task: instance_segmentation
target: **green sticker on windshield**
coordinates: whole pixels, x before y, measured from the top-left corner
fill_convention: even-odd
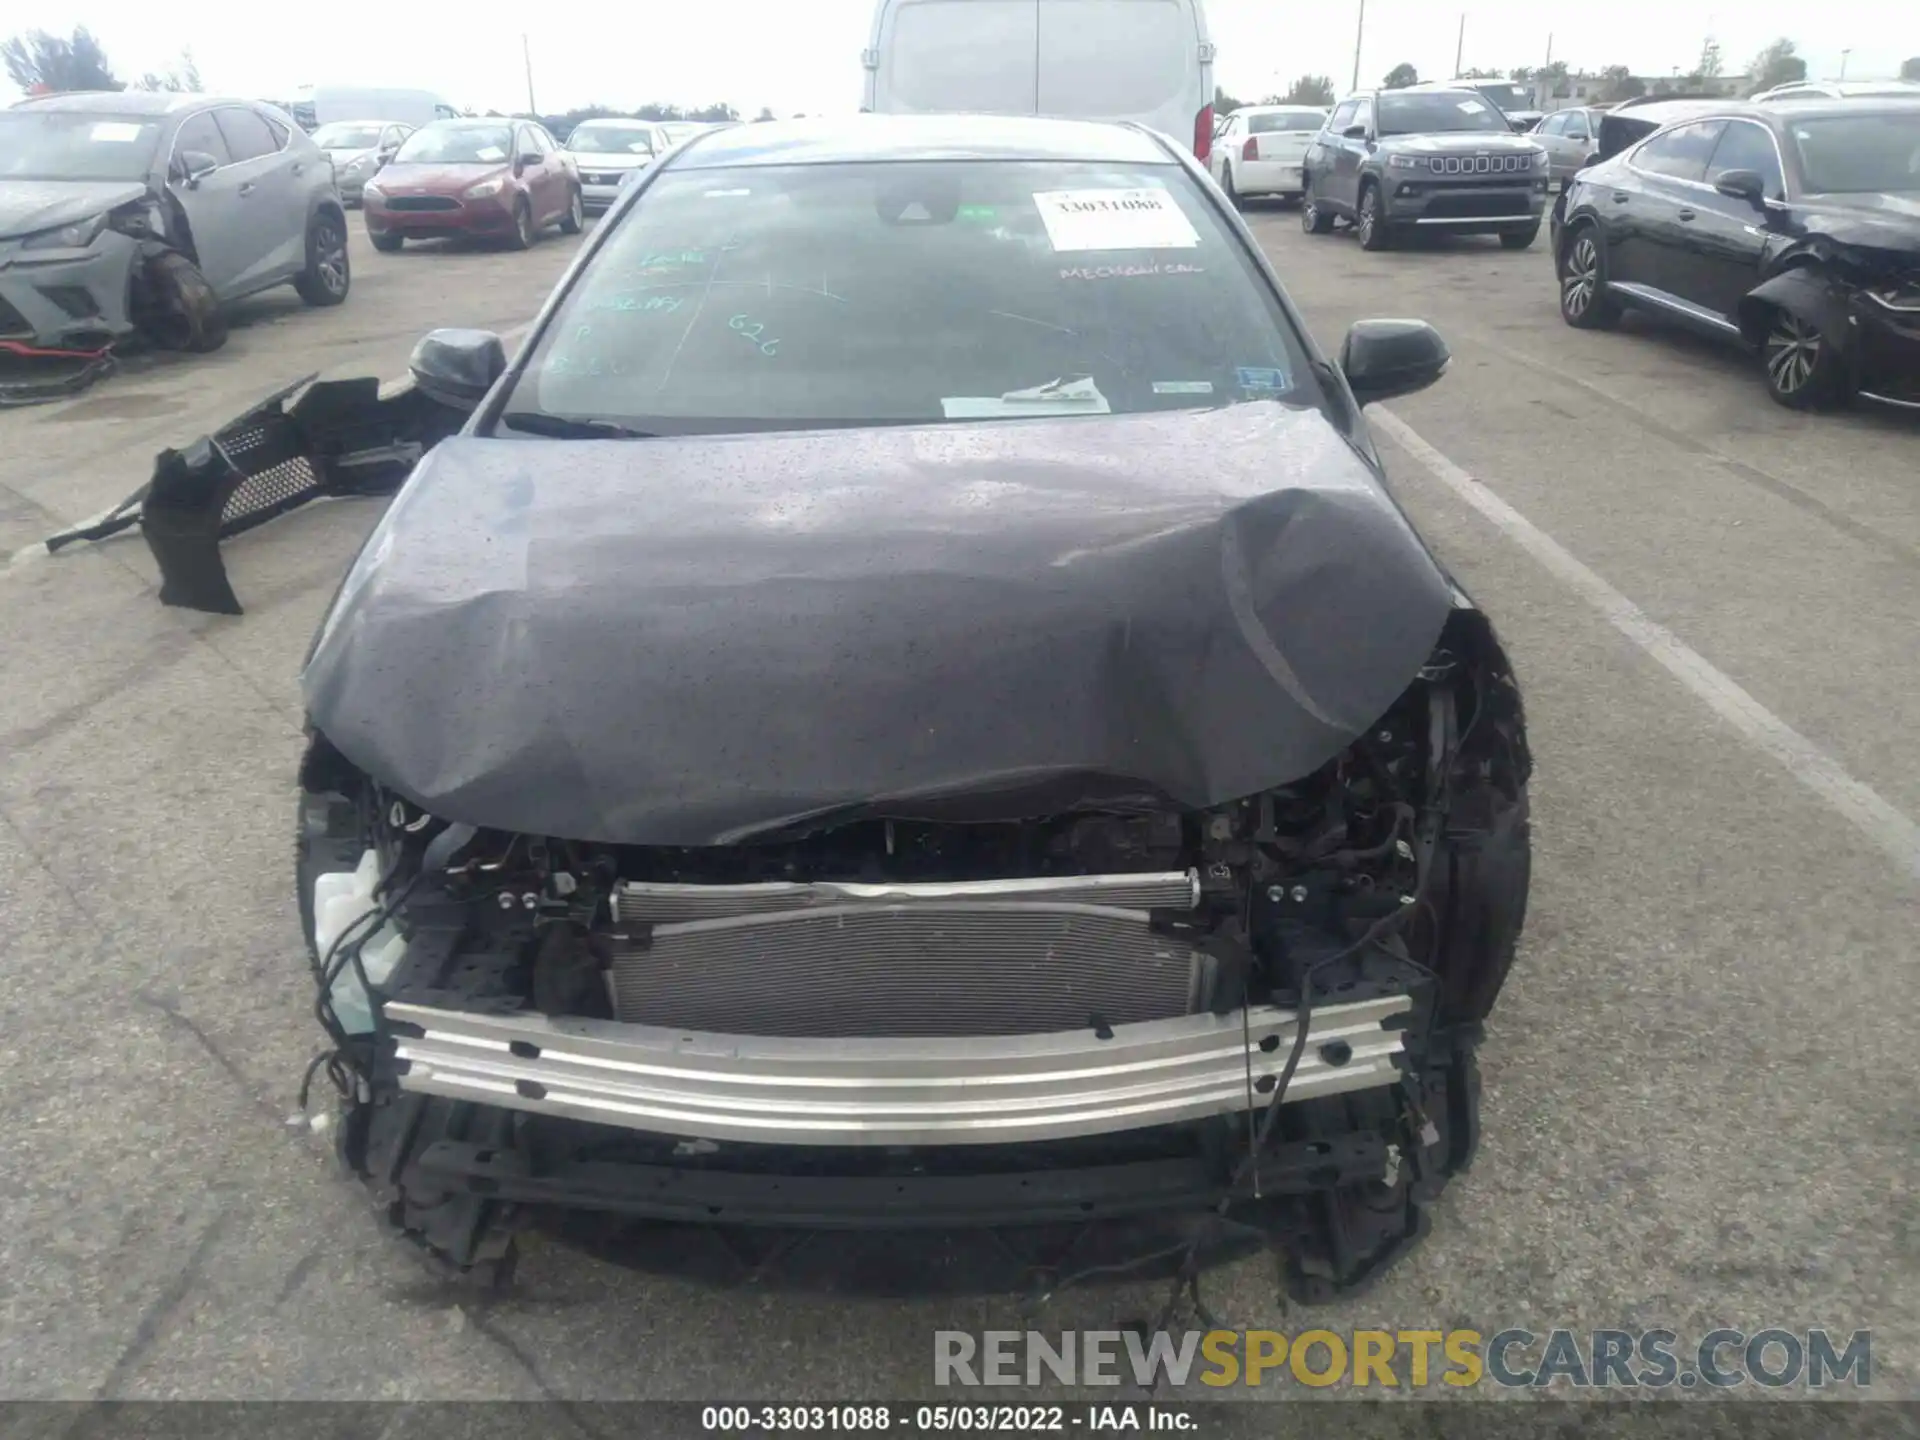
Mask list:
[[[997,220],[997,210],[991,206],[973,204],[975,205],[960,205],[956,212],[956,218],[963,221],[991,223]]]

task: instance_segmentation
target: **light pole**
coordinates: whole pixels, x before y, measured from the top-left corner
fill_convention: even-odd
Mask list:
[[[530,47],[527,33],[523,31],[523,59],[527,88],[529,114],[537,117],[538,112],[535,100],[530,55]]]
[[[1349,90],[1357,90],[1359,86],[1362,39],[1364,27],[1365,0],[1359,0],[1352,85]]]
[[[1841,51],[1841,63],[1839,77],[1841,81],[1845,80],[1848,62],[1851,52],[1850,48],[1843,48]]]
[[[1463,10],[1460,19],[1456,49],[1456,60],[1453,74],[1457,77],[1463,74],[1462,70],[1464,46],[1464,32],[1466,21],[1466,14]]]

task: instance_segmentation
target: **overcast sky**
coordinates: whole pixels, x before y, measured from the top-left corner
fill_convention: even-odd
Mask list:
[[[209,90],[272,99],[305,82],[434,88],[457,106],[509,110],[526,105],[519,33],[529,31],[537,104],[549,113],[594,101],[630,107],[651,101],[696,105],[725,101],[750,116],[766,105],[780,115],[857,110],[872,0],[642,0],[630,5],[509,5],[496,0],[426,3],[332,0],[317,9],[263,9],[258,0],[202,0],[196,5],[158,5],[149,0],[39,0],[10,12],[56,32],[84,23],[100,38],[122,79],[174,64],[182,47],[191,48]],[[1503,70],[1553,57],[1590,70],[1622,63],[1642,74],[1690,70],[1708,32],[1719,36],[1729,71],[1743,70],[1756,51],[1782,34],[1795,40],[1814,77],[1836,77],[1848,47],[1847,78],[1885,78],[1920,50],[1920,4],[1912,0],[1612,0],[1566,5],[1547,0],[1367,0],[1361,83],[1376,83],[1396,62],[1409,61],[1425,76],[1445,77],[1452,69],[1461,10],[1466,12],[1465,64]],[[1356,0],[1206,0],[1221,85],[1242,98],[1258,98],[1303,73],[1327,73],[1344,89],[1353,76]]]

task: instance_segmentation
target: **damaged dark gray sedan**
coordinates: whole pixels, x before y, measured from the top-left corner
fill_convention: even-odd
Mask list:
[[[1363,321],[1334,365],[1320,355],[1246,228],[1187,154],[1143,129],[1062,121],[883,116],[740,127],[696,138],[627,190],[558,288],[510,367],[493,336],[437,331],[415,351],[416,382],[474,414],[422,462],[358,557],[316,639],[303,678],[312,734],[300,777],[298,890],[344,1115],[341,1148],[393,1224],[460,1267],[497,1264],[528,1215],[555,1206],[748,1231],[996,1227],[1059,1236],[1058,1274],[1089,1224],[1153,1216],[1190,1240],[1255,1235],[1279,1249],[1295,1296],[1326,1299],[1373,1278],[1425,1232],[1429,1208],[1476,1141],[1476,1042],[1512,960],[1526,905],[1529,759],[1518,689],[1490,625],[1434,560],[1386,489],[1359,406],[1433,383],[1448,353],[1419,321]]]
[[[116,92],[40,95],[0,112],[0,341],[23,354],[108,346],[138,332],[162,346],[202,351],[222,345],[227,333],[220,305],[283,284],[291,284],[309,305],[330,306],[344,302],[351,287],[344,214],[328,157],[281,112],[252,102],[192,94]]]

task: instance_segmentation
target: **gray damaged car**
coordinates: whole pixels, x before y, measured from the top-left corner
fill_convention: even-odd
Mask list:
[[[36,97],[0,113],[0,340],[14,353],[101,351],[136,334],[167,348],[211,350],[225,341],[222,304],[289,282],[313,306],[344,302],[350,285],[345,216],[327,155],[284,116],[266,105],[198,95],[103,92]]]

